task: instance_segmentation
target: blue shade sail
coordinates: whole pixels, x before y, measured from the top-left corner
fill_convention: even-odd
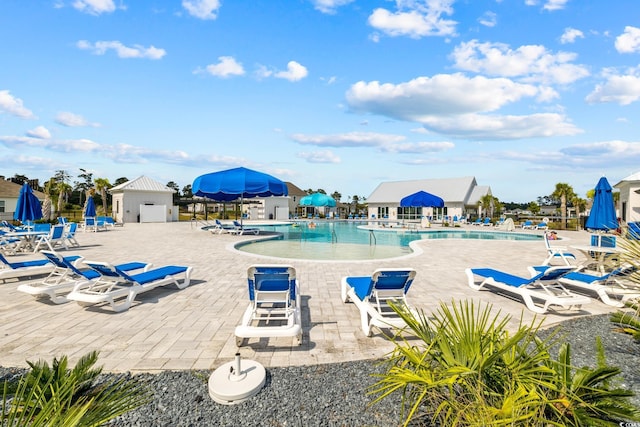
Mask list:
[[[596,185],[593,203],[590,213],[585,225],[585,228],[589,230],[601,230],[606,231],[618,229],[618,222],[613,199],[612,188],[606,178],[602,176]]]
[[[241,167],[202,175],[196,178],[192,185],[192,191],[194,195],[222,202],[246,198],[277,196],[287,196],[288,192],[286,184],[282,181],[268,174]]]
[[[443,199],[437,196],[427,192],[423,191],[419,191],[409,195],[401,199],[400,204],[401,207],[444,207],[444,203]]]
[[[313,193],[313,194],[302,197],[299,202],[300,206],[326,207],[336,207],[336,200],[332,198],[332,197],[322,193]]]

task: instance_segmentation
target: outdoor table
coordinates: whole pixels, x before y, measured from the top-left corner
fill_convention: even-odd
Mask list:
[[[17,251],[28,251],[32,250],[35,246],[35,241],[38,236],[46,235],[49,233],[45,231],[19,231],[15,232],[7,232],[4,236],[8,237],[12,237],[21,239],[16,248]]]
[[[623,251],[616,247],[597,246],[583,245],[585,246],[579,245],[575,246],[569,246],[583,253],[585,257],[597,266],[597,269],[603,273],[605,272],[605,261],[607,256],[610,255],[620,253]]]

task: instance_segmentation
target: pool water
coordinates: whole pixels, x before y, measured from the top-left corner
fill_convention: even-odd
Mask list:
[[[316,223],[315,228],[311,228],[307,222],[288,224],[252,226],[258,228],[263,232],[273,233],[274,239],[243,242],[235,246],[237,250],[254,254],[284,258],[322,260],[366,260],[392,258],[412,254],[409,243],[416,240],[429,239],[479,239],[502,240],[541,240],[542,236],[536,234],[526,233],[475,230],[456,228],[441,228],[421,230],[413,230],[386,228],[378,228],[374,226],[368,226],[366,222],[348,221],[322,221]]]

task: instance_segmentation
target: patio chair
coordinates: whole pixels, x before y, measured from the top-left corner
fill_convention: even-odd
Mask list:
[[[544,233],[544,239],[545,247],[547,252],[547,256],[541,265],[551,265],[554,260],[560,260],[567,266],[571,266],[572,264],[571,260],[576,261],[576,257],[573,253],[569,252],[566,247],[560,246],[551,245],[549,235],[548,233]]]
[[[18,280],[46,274],[50,273],[56,266],[47,258],[30,260],[17,262],[11,262],[0,253],[0,282],[6,282],[12,279]],[[79,256],[76,255],[65,257],[68,262],[75,263],[82,258]]]
[[[615,307],[624,307],[627,300],[640,299],[640,287],[631,283],[628,283],[623,279],[637,269],[633,266],[629,265],[624,265],[606,274],[599,275],[577,270],[568,273],[558,279],[564,286],[579,293],[589,295],[595,294],[599,298],[606,304]],[[531,274],[534,275],[544,271],[549,267],[546,266],[529,267]]]
[[[341,285],[341,296],[344,303],[351,301],[357,306],[360,312],[362,330],[366,336],[372,336],[374,326],[380,328],[404,328],[406,324],[391,308],[387,303],[392,300],[410,309],[406,300],[406,295],[415,278],[416,270],[408,268],[376,269],[371,276],[347,276],[342,278]]]
[[[6,231],[0,230],[0,251],[8,255],[15,255],[20,243],[20,239],[15,237],[6,236]]]
[[[78,227],[78,223],[74,222],[70,222],[65,225],[64,237],[67,247],[79,247],[80,245],[76,239],[75,236]]]
[[[51,251],[42,251],[41,253],[46,256],[48,260],[55,267],[50,271],[49,275],[42,280],[23,284],[18,286],[17,290],[31,295],[38,299],[48,299],[55,304],[61,304],[69,301],[67,294],[71,291],[83,287],[94,286],[98,287],[103,285],[105,281],[101,274],[89,269],[83,269],[84,263],[84,259],[78,256],[75,261],[68,257],[63,257],[55,252]],[[137,270],[146,271],[152,264],[137,262],[131,262],[129,263],[121,264],[117,267],[127,271]]]
[[[249,338],[280,337],[295,337],[299,346],[302,342],[301,307],[301,297],[295,269],[291,266],[285,265],[256,265],[249,267],[247,277],[249,296],[249,304],[245,311],[240,324],[235,330],[236,342],[239,347],[243,345],[245,339]]]
[[[33,252],[38,252],[41,248],[45,248],[45,245],[50,251],[54,251],[56,247],[60,247],[63,249],[67,250],[68,248],[65,235],[65,225],[57,224],[50,228],[49,233],[38,237],[36,239],[34,250]]]
[[[100,275],[100,280],[88,286],[80,284],[76,285],[66,298],[75,301],[82,306],[87,306],[101,304],[109,304],[115,312],[121,312],[129,309],[135,299],[138,295],[161,286],[175,284],[178,289],[183,289],[189,286],[193,267],[170,265],[146,270],[140,273],[132,274],[118,265],[114,265],[104,262],[84,261],[85,265],[92,269],[94,274]]]
[[[232,232],[230,233],[239,235],[250,234],[258,235],[260,231],[258,228],[252,228],[246,227],[237,221],[233,220],[234,229],[229,231]]]
[[[521,224],[521,228],[524,229],[533,229],[534,227],[533,221],[529,220],[526,220]]]
[[[576,269],[576,267],[560,266],[553,266],[529,278],[518,276],[491,268],[469,268],[465,270],[468,280],[468,286],[477,291],[487,288],[492,288],[521,298],[529,310],[538,313],[546,313],[551,306],[559,306],[565,309],[579,309],[582,305],[590,303],[591,299],[585,296],[575,294],[566,289],[559,281],[560,277]],[[475,280],[476,276],[481,279],[478,284]]]

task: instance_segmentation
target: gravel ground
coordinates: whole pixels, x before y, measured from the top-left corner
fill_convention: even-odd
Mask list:
[[[207,381],[211,372],[203,371],[179,372],[169,371],[158,374],[140,374],[135,376],[155,391],[152,402],[113,421],[111,426],[238,426],[243,425],[274,426],[394,426],[400,424],[400,395],[370,406],[371,396],[367,395],[367,387],[377,381],[371,374],[380,372],[381,367],[371,360],[345,363],[302,367],[268,368],[266,384],[258,394],[244,402],[234,405],[219,405],[208,396]],[[640,368],[637,361],[640,353],[640,343],[635,342],[630,336],[614,331],[615,326],[609,320],[607,314],[570,320],[560,324],[560,336],[572,345],[572,361],[575,366],[595,366],[595,336],[601,336],[608,364],[622,369],[619,387],[630,389],[639,395],[632,398],[632,402],[640,408]],[[21,371],[13,368],[0,368],[0,380]]]

